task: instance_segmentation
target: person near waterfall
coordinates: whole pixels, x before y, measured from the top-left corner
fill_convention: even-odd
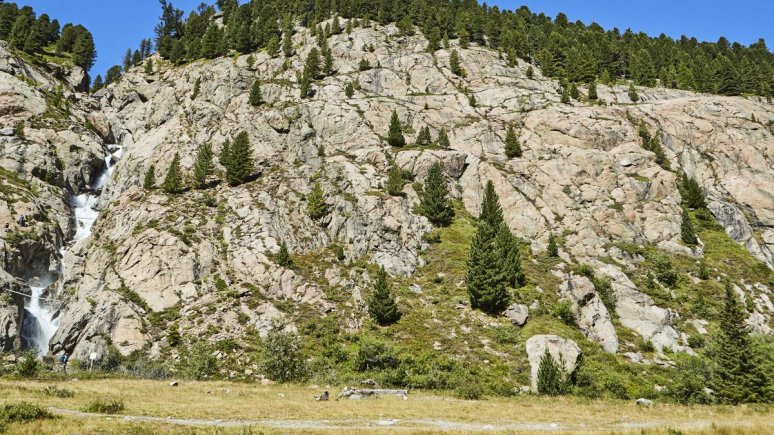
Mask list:
[[[69,361],[69,356],[67,352],[64,352],[60,357],[60,361],[62,364],[62,369],[64,374],[67,374],[67,365]]]

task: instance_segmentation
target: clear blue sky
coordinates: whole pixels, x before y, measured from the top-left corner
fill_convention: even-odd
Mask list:
[[[494,0],[487,3],[512,10],[526,4],[533,12],[543,12],[554,18],[558,12],[565,12],[571,21],[581,20],[587,23],[595,21],[607,29],[617,27],[622,30],[629,28],[656,36],[662,33],[677,38],[683,34],[696,37],[700,40],[715,41],[721,36],[748,46],[762,36],[770,47],[774,49],[774,26],[770,23],[774,16],[774,0],[768,0],[642,0]],[[97,44],[98,58],[91,75],[103,74],[109,66],[120,63],[126,48],[136,48],[142,38],[151,37],[160,11],[158,0],[16,0],[17,4],[31,6],[40,13],[45,12],[62,23],[69,22],[83,24],[93,32]],[[202,0],[171,0],[176,7],[189,11],[195,8]]]

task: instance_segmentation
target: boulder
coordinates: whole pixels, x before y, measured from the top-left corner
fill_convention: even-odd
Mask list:
[[[591,281],[587,277],[570,274],[566,276],[565,280],[559,288],[559,294],[571,302],[575,316],[576,323],[588,338],[599,343],[606,353],[615,353],[618,349],[618,338],[609,313]]]
[[[549,353],[557,363],[562,362],[566,373],[570,374],[574,373],[577,368],[582,356],[581,348],[572,340],[563,338],[555,335],[536,335],[529,338],[526,343],[526,349],[531,368],[531,384],[533,391],[537,391],[537,377],[540,361],[547,348]]]
[[[510,322],[517,326],[523,326],[526,324],[529,314],[529,309],[526,305],[514,303],[515,304],[510,305],[503,314]]]

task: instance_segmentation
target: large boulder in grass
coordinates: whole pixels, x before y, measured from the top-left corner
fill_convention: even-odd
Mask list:
[[[535,335],[527,340],[526,345],[526,349],[531,368],[531,386],[533,391],[537,391],[537,380],[540,361],[547,349],[549,353],[556,362],[563,364],[564,369],[567,374],[574,373],[580,363],[582,355],[581,349],[573,340],[567,339],[554,335]]]

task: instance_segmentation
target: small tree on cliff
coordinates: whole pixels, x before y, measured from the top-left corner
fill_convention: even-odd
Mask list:
[[[161,187],[165,193],[172,194],[180,192],[182,185],[182,176],[180,164],[180,158],[179,153],[176,152],[171,163]]]

